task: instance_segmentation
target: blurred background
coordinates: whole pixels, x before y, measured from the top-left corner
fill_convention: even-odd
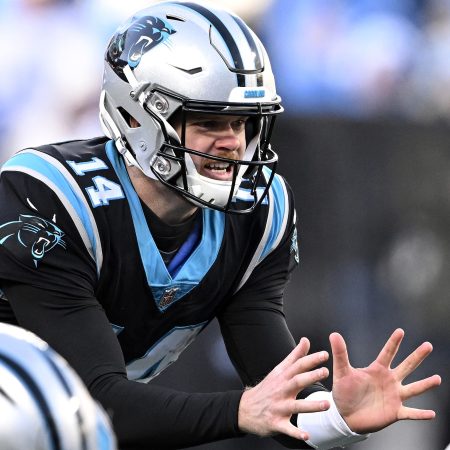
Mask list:
[[[433,422],[401,422],[352,447],[359,450],[443,450],[450,438],[450,0],[219,0],[210,2],[223,5],[241,15],[259,35],[268,50],[286,111],[278,121],[273,143],[280,156],[280,170],[295,190],[299,221],[301,263],[286,293],[286,315],[295,339],[308,335],[315,349],[329,349],[328,334],[338,330],[346,337],[353,366],[365,366],[373,360],[392,330],[400,325],[407,332],[398,361],[426,339],[432,341],[435,351],[411,379],[441,373],[443,386],[410,405],[438,410]],[[106,0],[0,0],[0,40],[3,65],[0,71],[0,164],[20,148],[75,138],[86,138],[101,134],[97,113],[104,50],[116,27],[135,11],[150,4],[151,0],[110,1]],[[154,383],[170,385],[183,390],[208,391],[240,387],[239,381],[226,355],[215,323]],[[247,437],[198,447],[204,449],[281,449],[273,440]]]

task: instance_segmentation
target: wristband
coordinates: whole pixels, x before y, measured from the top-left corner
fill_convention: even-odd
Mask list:
[[[316,391],[308,396],[305,400],[312,400],[316,401],[327,400],[330,402],[330,408],[325,411],[306,413],[299,413],[297,417],[297,426],[308,433],[311,438],[305,442],[312,447],[319,450],[325,450],[337,447],[342,447],[367,439],[369,434],[361,435],[353,432],[344,421],[337,408],[331,392],[323,391]]]

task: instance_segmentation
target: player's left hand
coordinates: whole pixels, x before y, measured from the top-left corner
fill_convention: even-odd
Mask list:
[[[403,329],[397,329],[392,334],[375,360],[367,368],[353,368],[350,364],[345,342],[341,335],[337,333],[331,333],[330,340],[333,356],[333,398],[340,413],[351,430],[357,433],[364,434],[374,432],[382,429],[397,421],[406,419],[419,420],[433,419],[435,414],[434,410],[428,410],[406,407],[403,402],[419,395],[437,386],[442,382],[439,374],[408,384],[402,384],[403,380],[413,372],[432,351],[432,346],[428,341],[422,344],[396,367],[391,369],[392,362],[397,353],[404,334]]]

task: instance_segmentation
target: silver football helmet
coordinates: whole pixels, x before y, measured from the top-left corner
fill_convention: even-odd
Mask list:
[[[253,211],[266,195],[275,172],[278,157],[270,146],[270,138],[276,114],[283,111],[275,86],[274,78],[266,51],[258,38],[240,18],[224,10],[191,2],[174,1],[158,3],[137,13],[111,38],[106,54],[103,86],[100,103],[100,119],[106,135],[115,141],[117,148],[128,163],[141,169],[146,176],[156,179],[190,199],[194,204],[228,212],[244,213]],[[185,119],[191,113],[223,114],[248,116],[246,131],[246,150],[242,161],[208,155],[208,159],[216,160],[229,165],[233,175],[229,181],[211,179],[198,173],[190,155],[206,155],[185,146]],[[182,123],[180,136],[174,129],[173,117],[181,118]],[[246,199],[246,205],[237,207],[236,198]]]
[[[107,415],[92,398],[79,378],[62,357],[50,349],[48,345],[32,333],[13,325],[0,324],[0,449],[8,450],[117,450],[116,441]]]

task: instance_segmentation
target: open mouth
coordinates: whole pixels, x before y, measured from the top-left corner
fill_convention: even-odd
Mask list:
[[[232,179],[233,171],[233,165],[229,163],[223,162],[215,161],[206,164],[203,166],[202,175],[206,176],[210,178],[218,180],[227,181]]]

